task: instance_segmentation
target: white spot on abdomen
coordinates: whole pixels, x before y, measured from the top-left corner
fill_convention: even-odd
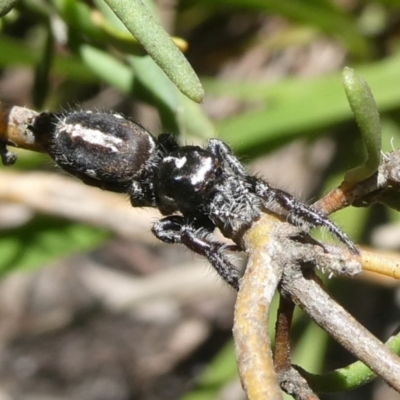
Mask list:
[[[99,130],[95,129],[86,128],[79,124],[66,124],[63,128],[61,132],[65,132],[69,134],[73,138],[79,137],[86,142],[91,144],[96,145],[107,148],[114,152],[119,152],[118,145],[124,144],[122,139],[110,134],[108,134]]]

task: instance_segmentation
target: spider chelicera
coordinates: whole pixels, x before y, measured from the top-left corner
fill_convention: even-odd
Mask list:
[[[206,147],[192,146],[180,146],[171,134],[162,134],[156,138],[138,123],[128,120],[117,114],[83,111],[61,113],[42,113],[35,118],[30,127],[41,145],[61,168],[81,179],[84,183],[111,191],[128,193],[133,207],[157,207],[165,217],[154,224],[152,231],[157,238],[166,243],[181,243],[196,253],[205,256],[221,277],[234,288],[238,290],[241,275],[225,254],[226,250],[240,251],[240,237],[260,215],[265,210],[282,210],[287,213],[287,221],[306,230],[320,226],[324,227],[346,245],[352,253],[358,254],[357,248],[340,229],[325,215],[282,190],[270,187],[265,181],[248,173],[226,144],[219,139],[210,139]],[[214,240],[211,234],[217,226],[224,236],[233,240],[237,245],[227,245]]]

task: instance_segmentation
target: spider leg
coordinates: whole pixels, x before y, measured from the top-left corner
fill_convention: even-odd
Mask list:
[[[304,226],[309,229],[313,227],[325,227],[328,231],[334,235],[349,248],[352,253],[358,255],[359,251],[354,244],[340,228],[330,220],[327,216],[308,205],[301,202],[283,190],[271,188],[267,183],[257,178],[253,178],[254,180],[256,194],[260,197],[267,203],[267,207],[276,204],[288,211],[287,221],[294,225],[304,228]]]
[[[238,159],[233,153],[229,146],[225,143],[218,139],[210,139],[208,143],[207,149],[216,156],[222,161],[226,163],[232,171],[242,177],[247,177],[248,173]]]
[[[227,246],[222,243],[210,239],[210,232],[206,229],[201,227],[197,228],[188,221],[185,217],[174,215],[162,219],[155,223],[152,229],[153,234],[159,239],[166,243],[181,243],[194,252],[207,258],[207,259],[219,275],[230,285],[237,290],[239,289],[239,283],[241,276],[235,267],[224,253],[225,249],[234,250],[238,250],[237,246]]]
[[[277,205],[288,211],[288,222],[300,227],[309,229],[316,226],[324,227],[346,245],[352,253],[359,254],[358,250],[353,243],[342,230],[325,215],[309,206],[296,199],[288,193],[282,190],[272,188],[265,182],[248,174],[240,162],[232,152],[228,145],[217,139],[210,139],[207,149],[215,155],[230,168],[232,172],[245,180],[251,188],[249,191],[255,193],[257,197],[263,200],[266,207]]]
[[[162,219],[158,221],[153,225],[152,229],[152,233],[160,240],[165,243],[182,243],[181,238],[181,229],[184,222],[184,218],[180,216],[174,216],[170,216]]]
[[[221,243],[212,241],[203,236],[204,232],[194,232],[190,229],[183,228],[181,237],[182,241],[188,248],[197,253],[206,257],[210,263],[220,276],[230,285],[237,290],[239,289],[239,282],[241,277],[236,268],[222,252],[227,248]]]
[[[17,156],[15,154],[8,150],[7,145],[5,141],[0,140],[0,158],[3,165],[8,166],[12,165],[16,162],[17,158]]]

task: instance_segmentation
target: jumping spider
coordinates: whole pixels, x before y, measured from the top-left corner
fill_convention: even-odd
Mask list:
[[[156,138],[139,124],[126,119],[117,114],[81,111],[56,114],[52,113],[42,113],[37,116],[30,127],[39,142],[60,167],[81,179],[84,183],[111,191],[128,193],[133,207],[157,207],[165,217],[154,224],[152,231],[157,238],[166,243],[180,243],[197,253],[206,257],[221,277],[235,289],[239,288],[240,274],[227,257],[225,250],[241,250],[240,245],[228,246],[213,239],[212,233],[217,226],[225,236],[238,244],[241,235],[264,210],[285,209],[289,222],[306,230],[320,226],[324,227],[346,245],[352,253],[358,254],[357,248],[340,229],[325,215],[296,199],[283,190],[272,188],[265,181],[248,173],[226,144],[219,139],[210,139],[206,147],[192,146],[180,146],[171,134],[162,134]]]

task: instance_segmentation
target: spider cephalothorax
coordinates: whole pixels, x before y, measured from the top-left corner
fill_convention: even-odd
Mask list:
[[[319,226],[323,226],[345,244],[355,254],[359,253],[355,246],[340,229],[326,216],[282,190],[270,187],[265,181],[248,173],[226,144],[218,139],[211,139],[205,148],[197,146],[180,146],[170,134],[162,134],[157,139],[140,125],[117,114],[80,111],[61,114],[47,113],[39,114],[30,127],[43,147],[61,168],[78,177],[87,184],[118,192],[128,192],[133,206],[157,207],[166,217],[155,223],[152,230],[156,237],[167,243],[181,243],[197,253],[206,257],[224,280],[237,289],[239,285],[240,275],[225,254],[226,249],[241,250],[239,239],[245,230],[266,210],[285,213],[289,222],[306,230]],[[211,234],[217,226],[227,238],[233,239],[238,245],[228,246],[213,239]]]

